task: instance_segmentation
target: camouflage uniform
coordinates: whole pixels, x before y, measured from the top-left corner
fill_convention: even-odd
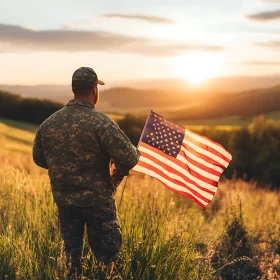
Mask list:
[[[54,199],[58,207],[58,214],[67,258],[71,259],[72,269],[81,270],[80,260],[82,253],[84,227],[86,223],[89,243],[96,259],[108,264],[120,250],[122,240],[119,223],[117,218],[114,195],[118,184],[122,179],[137,162],[139,158],[139,153],[116,123],[106,115],[96,110],[94,104],[81,99],[73,99],[63,108],[52,115],[42,123],[36,135],[33,150],[33,158],[36,164],[48,170]],[[115,163],[116,168],[111,177],[109,172],[110,160]]]

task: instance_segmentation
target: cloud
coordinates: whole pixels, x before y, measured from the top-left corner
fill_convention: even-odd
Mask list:
[[[182,55],[189,51],[199,50],[202,51],[220,51],[224,49],[220,46],[189,44],[170,44],[166,42],[159,44],[152,41],[146,38],[129,36],[111,32],[97,31],[61,30],[46,30],[42,31],[34,30],[13,25],[0,24],[0,43],[2,46],[0,49],[1,52],[10,52],[10,46],[13,51],[16,49],[20,51],[26,50],[31,51],[48,51],[69,52],[92,51],[112,52],[131,53],[149,56],[171,56]]]
[[[280,0],[263,0],[264,2],[275,3],[280,3]]]
[[[276,10],[264,12],[248,15],[247,18],[251,20],[258,21],[262,21],[262,22],[275,20],[279,20],[280,18],[280,9],[279,9],[277,10]]]
[[[35,49],[57,51],[78,51],[82,50],[85,51],[94,49],[98,50],[105,47],[108,49],[120,46],[124,46],[137,43],[144,42],[147,40],[143,38],[132,37],[108,32],[98,31],[82,31],[60,30],[54,30],[38,31],[25,28],[18,26],[0,24],[0,42],[4,42],[16,44],[20,44],[20,47],[26,47],[31,49]]]
[[[136,14],[106,14],[101,16],[101,17],[110,18],[118,18],[132,20],[139,20],[146,21],[151,23],[155,23],[166,24],[174,23],[174,21],[168,18],[164,17],[153,16]]]
[[[269,48],[279,49],[280,47],[280,41],[268,41],[266,42],[259,42],[255,44],[258,46]]]
[[[280,61],[276,62],[268,61],[247,61],[243,62],[243,64],[250,65],[256,65],[263,66],[261,65],[265,66],[267,65],[274,66],[280,66]]]

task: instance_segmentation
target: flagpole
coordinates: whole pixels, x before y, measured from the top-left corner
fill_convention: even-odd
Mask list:
[[[143,133],[147,125],[149,117],[150,117],[152,110],[152,108],[151,108],[147,118],[143,129],[140,137],[138,142],[137,149],[139,146],[139,144],[142,139],[143,135]],[[119,204],[118,209],[120,209],[122,203],[123,197],[124,192],[126,185],[129,175],[128,173],[128,177],[127,175],[124,186],[122,190],[122,192]]]
[[[119,204],[118,209],[119,211],[122,203],[122,201],[124,192],[128,178],[129,175],[127,175],[124,186],[122,190],[122,192]]]

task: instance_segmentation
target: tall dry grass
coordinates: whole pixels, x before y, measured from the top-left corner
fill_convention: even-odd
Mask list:
[[[118,260],[112,270],[106,272],[97,268],[86,240],[83,257],[83,271],[84,279],[246,279],[280,279],[280,274],[280,199],[279,192],[260,189],[253,183],[247,183],[241,180],[222,181],[213,201],[205,211],[189,199],[166,190],[157,180],[136,172],[132,172],[127,182],[119,212],[124,241]],[[19,139],[26,139],[25,131],[11,129],[9,133],[14,135],[9,137],[2,133],[0,151],[0,279],[67,279],[62,248],[63,244],[59,231],[56,206],[53,201],[47,173],[33,164],[30,154],[31,146]],[[124,183],[118,188],[116,196],[117,205],[119,204]],[[34,137],[31,133],[27,137]],[[6,129],[2,125],[2,131]]]

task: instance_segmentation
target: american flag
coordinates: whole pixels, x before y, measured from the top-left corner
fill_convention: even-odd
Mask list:
[[[231,154],[225,150],[223,146],[205,137],[192,132],[154,112],[151,110],[149,114],[139,142],[138,148],[141,155],[138,164],[132,169],[137,171],[142,172],[158,179],[167,188],[184,196],[189,197],[202,207],[205,208],[212,199],[218,187],[218,182],[222,173],[229,164],[232,158]]]

